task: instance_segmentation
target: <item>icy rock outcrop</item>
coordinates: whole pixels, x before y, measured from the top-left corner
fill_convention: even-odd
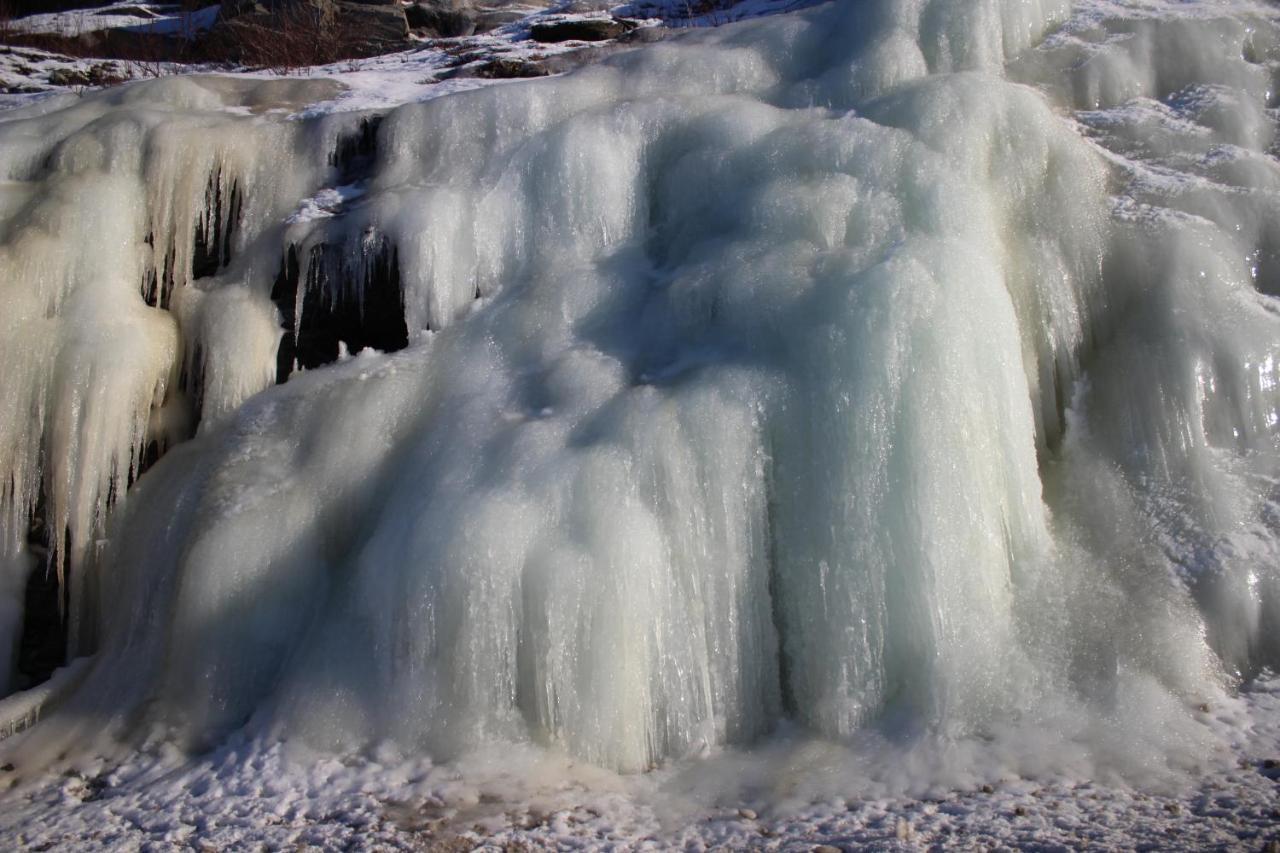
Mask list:
[[[1276,647],[1277,319],[1271,234],[1280,170],[1270,155],[1277,27],[1273,12],[1248,5],[1144,12],[1101,6],[1072,18],[1063,2],[847,2],[650,46],[555,80],[485,89],[367,117],[235,114],[317,96],[307,84],[171,78],[0,119],[0,320],[7,373],[0,385],[4,539],[15,553],[42,488],[51,525],[66,534],[79,648],[97,647],[96,666],[60,715],[41,723],[19,749],[154,722],[199,745],[248,720],[340,749],[391,737],[448,759],[483,741],[531,738],[620,770],[759,737],[789,718],[828,738],[911,733],[990,740],[1015,725],[1044,733],[1040,747],[1005,756],[1017,769],[1054,765],[1053,737],[1127,770],[1183,761],[1204,746],[1188,705],[1280,657]],[[145,443],[178,444],[145,476],[105,526]]]

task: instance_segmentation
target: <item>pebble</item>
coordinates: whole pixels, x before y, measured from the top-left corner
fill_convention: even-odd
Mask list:
[[[758,815],[754,810],[747,808],[742,808],[738,810],[738,815],[742,818],[748,820],[755,820]]]
[[[823,844],[817,846],[812,849],[812,853],[844,853],[841,849],[832,845]]]
[[[913,828],[909,821],[904,818],[899,818],[897,821],[895,831],[896,838],[900,841],[906,841],[912,838],[913,832]]]

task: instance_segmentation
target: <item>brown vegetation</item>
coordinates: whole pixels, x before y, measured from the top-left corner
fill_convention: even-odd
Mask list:
[[[329,8],[305,3],[291,3],[275,11],[267,19],[231,20],[221,24],[199,42],[207,61],[224,62],[247,66],[280,70],[330,63],[349,56],[339,22]]]
[[[404,43],[394,40],[394,25],[372,35],[364,18],[355,17],[365,10],[323,0],[296,0],[272,4],[270,12],[258,12],[221,19],[208,32],[197,32],[193,23],[174,33],[151,32],[141,27],[117,28],[74,34],[32,33],[18,32],[8,25],[4,9],[14,0],[0,0],[0,44],[41,49],[70,57],[127,60],[160,70],[166,63],[199,63],[285,70],[380,53]],[[187,0],[184,20],[191,21],[191,15],[208,1]]]

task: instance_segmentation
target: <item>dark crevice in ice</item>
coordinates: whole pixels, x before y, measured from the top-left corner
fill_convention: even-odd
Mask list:
[[[67,623],[64,617],[66,604],[54,565],[54,552],[51,533],[46,520],[46,496],[42,486],[28,525],[27,545],[29,552],[36,557],[36,562],[28,574],[23,599],[23,619],[17,654],[15,688],[27,689],[46,681],[55,669],[65,664],[67,647]],[[70,551],[68,533],[67,551]]]
[[[371,116],[361,119],[357,128],[353,132],[339,135],[328,162],[337,169],[339,183],[347,184],[372,173],[377,150],[377,133],[383,116]]]
[[[297,251],[295,245],[290,245],[285,254],[271,293],[271,299],[279,311],[283,332],[277,354],[277,367],[276,380],[277,384],[285,382],[292,371],[296,357],[296,334],[295,323],[298,285],[300,272]]]
[[[238,182],[233,180],[224,200],[222,173],[220,169],[210,174],[206,188],[204,209],[196,225],[192,259],[192,278],[198,280],[215,274],[230,263],[232,240],[239,223],[242,206],[242,201]]]
[[[767,584],[770,617],[776,641],[778,689],[783,713],[786,717],[797,718],[798,705],[791,682],[791,674],[784,642],[786,623],[785,615],[781,610],[781,584],[779,558],[777,550],[776,511],[777,502],[774,475],[773,453],[768,453],[769,462],[764,476],[765,494],[765,526],[767,565]]]
[[[147,271],[141,286],[141,292],[146,304],[168,311],[175,283],[175,270],[176,258],[174,249],[171,245],[159,267],[152,266]],[[144,239],[145,244],[153,248],[155,243],[154,232],[150,232]]]
[[[385,239],[373,241],[374,248],[355,257],[327,243],[311,247],[303,277],[296,247],[291,246],[285,255],[271,295],[281,315],[283,333],[277,357],[277,382],[284,382],[295,368],[312,369],[338,360],[342,344],[351,354],[366,348],[387,352],[403,349],[409,343],[401,283],[398,250]]]
[[[204,386],[203,380],[204,372],[204,354],[201,348],[197,345],[191,359],[184,364],[179,376],[178,386],[180,391],[184,393],[190,403],[191,429],[192,435],[197,430],[202,417]]]

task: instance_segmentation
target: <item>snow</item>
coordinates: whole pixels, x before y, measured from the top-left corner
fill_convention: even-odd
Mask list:
[[[179,4],[132,3],[125,0],[100,7],[29,15],[14,19],[9,26],[17,31],[25,33],[48,33],[74,37],[79,35],[107,29],[122,28],[160,35],[177,35],[188,37],[211,27],[218,16],[219,6],[213,5],[185,13]]]
[[[777,14],[813,4],[794,0],[748,0],[707,15],[691,15],[682,3],[625,4],[608,11],[569,12],[564,3],[532,4],[511,9],[525,13],[524,17],[492,31],[471,36],[440,39],[417,39],[420,44],[404,51],[287,71],[284,76],[322,77],[342,81],[341,91],[332,99],[308,105],[303,117],[333,112],[383,109],[510,81],[471,76],[484,64],[496,60],[550,65],[549,72],[556,73],[615,49],[618,45],[575,41],[540,43],[530,39],[530,27],[538,22],[583,20],[613,16],[632,18],[640,28],[716,26],[731,21]],[[127,26],[157,33],[195,33],[212,25],[218,6],[207,7],[193,14],[174,16],[174,7],[118,3],[113,6],[149,10],[156,16],[144,19],[103,12],[113,7],[32,15],[17,20],[14,26],[25,32],[58,32],[69,36],[104,28]],[[83,74],[102,61],[66,57],[36,49],[0,47],[0,92],[0,109],[25,105],[51,91],[88,88],[88,84],[68,86],[49,80],[54,70]],[[105,63],[115,78],[136,79],[204,71],[226,73],[228,69],[163,63],[143,63],[115,60]],[[282,75],[275,71],[249,71],[235,76],[270,78]]]
[[[59,86],[49,78],[59,72],[73,74],[79,79],[87,80],[90,70],[96,65],[105,65],[116,77],[124,79],[134,76],[143,76],[141,68],[128,63],[112,61],[104,63],[92,60],[75,59],[32,48],[0,47],[0,110],[26,106],[71,91],[70,87]]]
[[[328,849],[417,850],[434,844],[469,849],[531,848],[590,850],[738,849],[793,850],[828,844],[843,849],[915,850],[942,846],[1093,850],[1154,846],[1181,849],[1259,849],[1280,838],[1274,790],[1280,776],[1280,682],[1268,677],[1237,698],[1200,716],[1231,742],[1213,769],[1172,788],[1148,789],[1069,778],[1047,780],[995,774],[919,796],[835,785],[821,776],[823,766],[834,763],[831,744],[777,743],[767,764],[757,755],[730,752],[636,776],[615,777],[540,750],[513,747],[477,753],[446,767],[386,745],[338,758],[296,744],[238,736],[194,760],[156,740],[120,763],[89,761],[36,785],[26,780],[22,766],[6,773],[12,786],[0,818],[0,828],[16,845],[112,849],[141,846],[156,850],[257,846],[274,849],[302,844]],[[708,779],[746,776],[751,783],[737,799],[706,784]]]
[[[11,695],[0,701],[0,718],[6,722],[0,731],[0,740],[14,736],[36,724],[42,716],[50,712],[79,682],[89,669],[90,658],[78,658],[55,672],[49,679],[33,688]]]
[[[978,844],[1257,846],[1274,835],[1280,656],[1277,196],[1272,81],[1280,66],[1280,21],[1273,7],[1248,2],[917,5],[879,1],[815,7],[618,51],[563,77],[442,93],[409,55],[295,75],[176,76],[32,105],[0,115],[0,438],[0,525],[7,559],[22,561],[27,518],[42,496],[72,588],[73,648],[94,655],[49,696],[16,696],[1,712],[42,719],[2,745],[20,783],[0,802],[0,825],[21,844],[414,846],[425,841],[606,847]],[[378,353],[344,330],[332,364],[297,370],[277,386],[277,346],[327,306],[369,305],[391,288],[408,346]],[[125,495],[147,441],[170,449]]]
[[[304,200],[297,211],[286,218],[285,222],[292,225],[311,222],[315,220],[336,215],[346,203],[354,200],[365,194],[365,189],[357,185],[346,185],[333,188],[324,188],[313,196]]]

